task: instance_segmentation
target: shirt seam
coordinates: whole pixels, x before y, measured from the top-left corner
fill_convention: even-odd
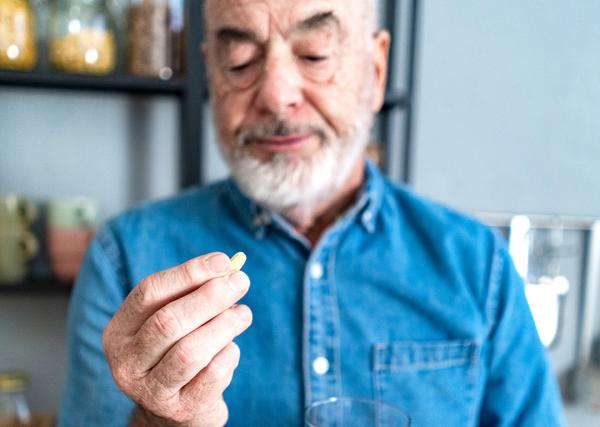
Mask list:
[[[486,317],[487,324],[486,337],[489,339],[491,333],[496,325],[498,312],[499,302],[500,279],[504,268],[503,261],[499,248],[496,245],[494,252],[488,285],[489,295],[488,300],[488,304],[486,312]]]
[[[113,230],[108,227],[99,235],[98,240],[100,252],[109,262],[113,266],[113,270],[119,286],[123,289],[127,289],[128,282],[122,255],[122,252],[119,247],[116,236]]]

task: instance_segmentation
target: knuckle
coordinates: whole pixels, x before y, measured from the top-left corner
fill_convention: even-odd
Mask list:
[[[169,418],[174,422],[179,424],[183,424],[191,422],[193,419],[189,411],[178,411],[169,416]]]
[[[227,347],[227,352],[229,353],[227,356],[227,365],[229,373],[230,374],[236,369],[240,361],[241,353],[239,346],[232,341]]]
[[[153,316],[153,322],[154,326],[160,335],[166,338],[177,336],[181,331],[181,325],[177,316],[167,305],[156,312]]]
[[[122,390],[126,395],[136,396],[136,388],[133,381],[132,381],[126,364],[118,364],[113,367],[112,371],[115,382],[118,388]]]
[[[229,413],[228,408],[222,397],[209,403],[205,406],[204,413],[204,418],[211,420],[213,424],[217,426],[221,426],[225,425],[229,417]]]
[[[239,346],[234,342],[233,342],[229,345],[231,345],[231,350],[234,355],[234,359],[239,360],[241,355],[241,351]]]
[[[162,403],[166,405],[165,410],[169,408],[168,404],[172,395],[165,386],[164,382],[165,378],[161,378],[154,375],[149,375],[143,380],[136,384],[135,394],[148,405],[152,405],[156,406]]]
[[[166,415],[169,408],[165,406],[163,401],[161,401],[148,385],[142,382],[132,387],[130,392],[130,396],[135,401],[139,403],[144,407],[148,409],[157,414]]]
[[[134,388],[132,387],[130,382],[127,379],[127,377],[120,374],[119,370],[114,370],[113,373],[114,380],[117,387],[127,395],[133,395]]]
[[[175,348],[175,355],[176,359],[180,364],[185,365],[204,365],[206,358],[203,353],[196,348],[190,341],[186,340],[181,340]]]
[[[233,379],[233,370],[227,377],[225,381],[224,382],[223,387],[223,391],[229,387]]]
[[[103,334],[103,348],[107,363],[117,386],[125,392],[128,387],[129,381],[128,381],[131,371],[127,362],[123,357],[123,353],[118,351],[119,346],[113,344],[109,338],[107,338]]]
[[[239,332],[243,330],[246,326],[246,322],[242,319],[235,309],[228,309],[226,312],[225,321],[228,333],[232,338],[238,335]]]
[[[200,309],[207,310],[219,308],[219,311],[224,310],[232,305],[240,296],[228,291],[230,287],[225,277],[219,277],[208,280],[199,290],[198,297]]]
[[[223,382],[228,376],[233,367],[227,362],[219,361],[220,362],[213,361],[206,367],[206,371],[208,382],[212,383],[216,383]]]
[[[238,351],[235,354],[233,358],[233,363],[232,370],[234,370],[238,367],[240,360],[240,352],[238,347]]]
[[[151,306],[155,302],[157,297],[156,284],[160,273],[156,273],[143,279],[138,285],[136,289],[137,302],[141,305],[145,307]]]
[[[225,425],[227,422],[229,417],[229,413],[228,408],[224,400],[220,399],[218,402],[217,409],[217,420],[216,420],[219,425]]]
[[[199,279],[202,277],[202,273],[204,269],[204,261],[200,258],[194,258],[182,264],[181,265],[179,270],[188,284],[198,284]]]

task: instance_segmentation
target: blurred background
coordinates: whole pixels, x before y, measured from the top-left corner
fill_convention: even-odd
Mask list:
[[[542,341],[548,346],[554,371],[559,379],[570,426],[600,425],[600,227],[600,20],[600,3],[591,0],[538,2],[511,0],[505,2],[390,0],[381,2],[381,23],[393,33],[390,79],[385,109],[379,116],[369,153],[394,180],[406,182],[424,195],[477,216],[506,236],[518,269],[527,284],[527,294]],[[81,257],[93,233],[107,218],[140,201],[172,195],[186,187],[219,179],[227,174],[215,145],[198,46],[201,36],[201,3],[176,0],[0,0],[0,373],[0,388],[23,397],[33,413],[47,415],[46,424],[59,407],[65,370],[65,323],[70,291]]]

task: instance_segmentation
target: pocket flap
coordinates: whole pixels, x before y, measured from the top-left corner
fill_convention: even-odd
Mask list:
[[[475,364],[479,357],[480,344],[473,340],[453,340],[449,341],[402,341],[374,344],[374,369],[380,371],[404,371],[441,369],[459,365],[468,365]]]

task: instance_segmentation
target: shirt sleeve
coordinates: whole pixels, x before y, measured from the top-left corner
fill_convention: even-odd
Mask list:
[[[67,330],[68,338],[66,386],[61,409],[58,418],[58,427],[84,426],[88,427],[101,426],[126,426],[129,421],[134,405],[116,386],[102,349],[102,334],[107,324],[122,303],[128,292],[118,244],[112,232],[106,227],[95,238],[91,244],[86,255],[72,295],[69,309]]]
[[[496,302],[489,310],[492,323],[489,335],[487,362],[488,372],[485,395],[480,416],[480,425],[497,427],[510,426],[541,426],[545,427],[566,426],[560,397],[554,375],[550,366],[546,350],[540,340],[525,295],[523,282],[513,265],[512,261],[504,244],[499,244],[493,264],[490,290],[495,297],[490,299]]]

